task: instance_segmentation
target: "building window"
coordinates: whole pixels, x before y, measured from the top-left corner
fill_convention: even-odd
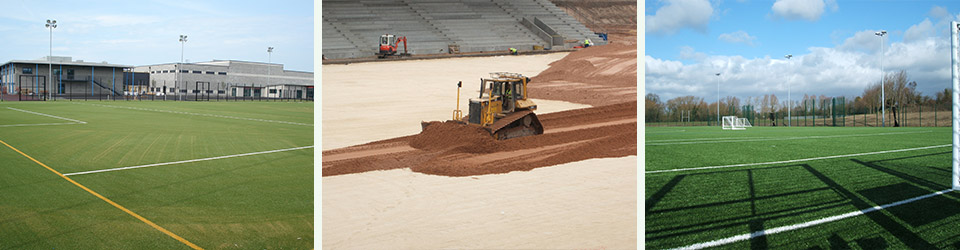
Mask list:
[[[254,91],[254,97],[259,97],[261,96],[261,92],[262,92],[260,88],[256,88],[252,91]]]
[[[277,89],[269,89],[269,94],[277,94]]]
[[[210,74],[211,75],[215,74],[215,72],[211,71],[207,71],[206,74]]]
[[[192,71],[192,73],[196,74],[200,74],[203,72],[199,71]]]
[[[200,90],[194,89],[193,91],[192,89],[192,93],[200,93]]]
[[[162,73],[168,73],[168,70],[163,70]]]
[[[218,75],[227,75],[227,73],[225,72],[218,72]]]
[[[25,67],[23,68],[22,69],[22,73],[25,74],[33,74],[33,68],[29,68]]]
[[[208,94],[212,94],[213,92],[213,90],[206,90],[205,92]]]
[[[225,94],[225,91],[223,90],[217,90],[217,94]]]
[[[236,97],[237,90],[236,88],[232,88],[231,95],[231,96]]]
[[[187,70],[180,70],[180,73],[189,73],[189,71]]]

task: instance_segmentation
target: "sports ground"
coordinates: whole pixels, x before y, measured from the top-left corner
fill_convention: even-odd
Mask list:
[[[645,161],[646,247],[650,249],[719,247],[735,249],[756,248],[821,249],[907,249],[958,249],[960,243],[960,191],[951,191],[951,128],[919,128],[755,127],[737,131],[723,130],[718,127],[645,127]]]
[[[0,102],[0,227],[0,249],[188,249],[192,248],[287,249],[310,249],[313,245],[313,102],[242,102],[238,103],[194,102],[57,102]]]

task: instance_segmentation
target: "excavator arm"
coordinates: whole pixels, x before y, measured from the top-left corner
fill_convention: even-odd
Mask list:
[[[401,54],[408,54],[407,47],[407,38],[404,36],[402,36],[398,38],[396,42],[398,46],[400,42],[404,42],[403,43],[404,52]]]

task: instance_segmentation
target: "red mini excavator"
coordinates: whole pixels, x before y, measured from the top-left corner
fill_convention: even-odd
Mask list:
[[[397,36],[389,34],[385,34],[380,36],[380,44],[379,51],[377,54],[378,58],[385,58],[391,56],[396,56],[401,57],[410,55],[407,51],[407,38],[404,36]],[[404,53],[398,53],[398,43],[403,42]]]

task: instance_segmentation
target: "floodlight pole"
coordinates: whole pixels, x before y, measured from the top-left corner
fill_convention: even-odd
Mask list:
[[[177,92],[178,100],[182,101],[182,97],[180,88],[178,86],[180,85],[178,85],[182,79],[181,78],[182,67],[184,59],[184,45],[187,40],[187,36],[185,35],[180,35],[179,41],[181,42],[181,59],[180,63],[177,68],[177,81],[175,84],[175,88],[177,88]],[[186,84],[183,85],[186,86]]]
[[[272,47],[268,47],[267,51],[268,53],[268,62],[267,69],[268,67],[267,85],[269,86],[271,82],[271,69],[270,64],[272,60],[272,52],[274,48]],[[282,95],[282,93],[278,93],[281,95]]]
[[[874,34],[880,37],[880,41],[881,49],[879,53],[880,55],[880,64],[881,80],[880,84],[881,90],[881,101],[882,117],[881,122],[882,120],[882,127],[885,127],[885,89],[883,79],[884,81],[883,68],[883,36],[888,33],[884,30],[880,30]]]
[[[717,103],[717,109],[718,121],[718,125],[720,125],[722,126],[720,114],[720,108],[719,110],[720,102],[720,77],[721,73],[717,73],[715,74],[717,77],[717,98],[718,96]]]
[[[960,22],[955,21],[951,23],[951,38],[952,52],[951,56],[952,62],[951,66],[953,90],[952,94],[952,143],[953,141],[952,150],[952,189],[960,191],[960,149],[957,148],[960,147],[960,53],[960,40]]]
[[[791,86],[789,82],[788,85],[788,127],[791,127],[792,125],[791,112],[792,106],[791,97],[790,99],[791,93]],[[789,59],[793,57],[792,54],[789,54],[784,57],[789,60]]]
[[[53,78],[52,73],[52,30],[57,27],[57,21],[48,19],[45,26],[50,30],[49,48],[48,65],[48,74],[49,80],[46,81],[47,89],[46,87],[48,99],[52,99],[52,94],[50,90],[52,87],[52,82],[51,82]]]

